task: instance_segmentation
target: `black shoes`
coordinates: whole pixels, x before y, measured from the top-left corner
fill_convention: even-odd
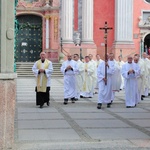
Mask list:
[[[136,106],[126,106],[126,108],[134,108]]]
[[[141,95],[141,100],[144,100],[142,96]]]
[[[75,103],[75,98],[73,98],[75,97],[71,98],[72,103]]]
[[[68,99],[64,99],[64,105],[67,105],[68,103]]]
[[[98,103],[97,108],[97,109],[101,109],[102,103]],[[110,108],[111,107],[111,103],[108,103],[107,106],[107,108]]]
[[[44,105],[40,105],[39,109],[40,107],[42,110],[43,106]]]
[[[64,101],[64,105],[67,105],[68,103],[68,101]]]
[[[51,105],[50,104],[50,102],[47,102],[47,106]]]
[[[107,108],[110,108],[111,107],[111,103],[108,103],[107,106]]]
[[[86,98],[84,96],[80,95],[80,98]]]
[[[101,109],[102,104],[100,102],[99,104],[98,102],[97,109]]]

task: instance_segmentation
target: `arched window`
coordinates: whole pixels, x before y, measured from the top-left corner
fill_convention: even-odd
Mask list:
[[[150,0],[145,0],[146,2],[150,3]]]

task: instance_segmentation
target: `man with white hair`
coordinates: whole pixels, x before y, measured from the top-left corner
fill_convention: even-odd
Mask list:
[[[36,105],[40,105],[40,108],[42,108],[45,102],[49,106],[50,102],[49,104],[50,98],[49,94],[51,83],[51,75],[53,71],[53,69],[52,62],[47,59],[46,58],[46,53],[41,51],[40,56],[41,59],[40,59],[34,63],[33,68],[32,66],[32,70],[37,79],[36,82]]]
[[[78,66],[76,61],[72,60],[72,55],[70,54],[67,55],[67,60],[63,62],[62,66],[61,67],[61,72],[63,73],[64,77],[64,105],[67,105],[68,103],[68,99],[71,99],[72,103],[75,103],[76,89],[76,85],[75,74],[78,70]]]
[[[128,56],[127,62],[122,66],[122,76],[124,77],[125,81],[125,98],[126,108],[132,108],[136,106],[137,101],[137,97],[138,87],[137,78],[140,74],[140,67],[133,62],[132,63],[133,59],[131,56]]]

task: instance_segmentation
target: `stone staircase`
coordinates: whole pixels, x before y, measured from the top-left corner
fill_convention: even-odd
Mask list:
[[[16,62],[16,70],[18,77],[34,77],[34,75],[32,71],[32,67],[34,63],[32,62]],[[53,72],[52,77],[62,77],[63,76],[61,72],[60,71],[61,64],[59,63],[53,63],[53,67],[54,71]]]

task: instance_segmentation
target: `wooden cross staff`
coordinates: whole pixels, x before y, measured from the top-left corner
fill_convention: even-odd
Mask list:
[[[105,85],[107,85],[107,65],[106,64],[108,60],[107,59],[107,38],[108,30],[112,30],[113,28],[107,26],[107,22],[105,22],[105,26],[103,28],[99,28],[100,30],[104,30],[105,35],[104,33],[105,45],[105,78],[106,80]]]

